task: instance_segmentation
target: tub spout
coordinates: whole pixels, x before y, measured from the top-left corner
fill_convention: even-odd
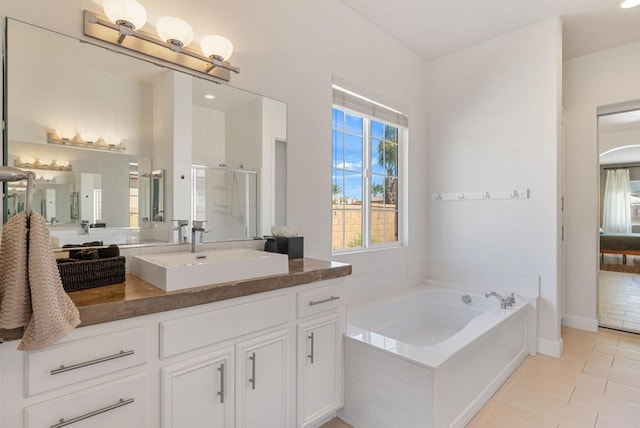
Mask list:
[[[500,302],[500,307],[503,309],[507,309],[510,305],[508,300],[497,293],[493,291],[492,291],[485,293],[485,298],[496,297]]]

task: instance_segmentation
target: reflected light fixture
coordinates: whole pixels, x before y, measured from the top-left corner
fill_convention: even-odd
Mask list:
[[[22,156],[15,159],[14,162],[14,166],[21,168],[36,169],[44,170],[63,171],[71,171],[72,167],[69,161],[65,160],[50,160],[45,158],[41,158],[37,159],[33,157],[29,156]]]
[[[74,130],[70,129],[57,129],[56,128],[55,133],[60,139],[65,140],[70,140],[76,137],[76,133]]]
[[[78,136],[75,132],[56,130],[57,131],[47,133],[47,142],[50,144],[63,145],[71,147],[76,147],[103,150],[118,151],[123,151],[126,149],[122,143],[120,138],[113,135],[109,135],[101,139],[98,135],[90,132],[81,132]]]
[[[206,94],[205,93],[204,98],[208,100],[212,100],[216,98],[215,95],[211,94]]]
[[[92,144],[97,142],[99,138],[99,136],[98,135],[91,132],[81,132],[80,134],[80,138],[85,142]]]
[[[624,9],[631,8],[635,7],[639,5],[640,5],[640,0],[624,0],[620,5],[621,8],[626,8]]]
[[[196,71],[209,78],[213,78],[230,81],[230,72],[239,73],[239,68],[232,66],[228,61],[233,51],[233,45],[226,37],[215,35],[209,35],[202,38],[199,47],[192,45],[194,33],[190,25],[184,20],[174,17],[161,17],[156,22],[156,35],[142,30],[141,27],[145,24],[147,16],[143,6],[135,0],[104,0],[103,6],[106,17],[84,10],[84,35],[157,59]]]

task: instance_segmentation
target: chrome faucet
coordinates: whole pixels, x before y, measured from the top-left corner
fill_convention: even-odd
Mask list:
[[[204,232],[205,233],[211,232],[211,229],[205,229],[204,226],[205,221],[200,221],[194,220],[193,223],[192,229],[191,250],[192,254],[196,252],[196,243],[201,244],[203,243]]]
[[[85,235],[89,233],[90,223],[89,221],[85,220],[84,219],[81,223],[81,227],[83,230]]]
[[[188,231],[189,221],[187,220],[172,220],[172,222],[176,222],[177,224],[171,228],[174,230],[178,230],[178,242],[181,243],[187,243],[188,241]]]
[[[509,297],[505,298],[503,297],[499,294],[493,291],[492,291],[485,293],[485,297],[488,298],[492,296],[497,298],[500,302],[500,306],[502,309],[506,309],[511,306],[512,306],[512,303],[510,303],[510,299]]]

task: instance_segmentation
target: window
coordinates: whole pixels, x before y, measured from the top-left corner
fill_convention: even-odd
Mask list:
[[[401,113],[334,86],[334,103],[332,114],[332,246],[333,252],[401,244],[400,229],[403,209],[401,203],[403,177],[406,173],[400,170],[400,161],[407,134],[407,118]]]
[[[631,225],[640,225],[640,181],[633,180],[629,182],[629,187],[631,210]]]

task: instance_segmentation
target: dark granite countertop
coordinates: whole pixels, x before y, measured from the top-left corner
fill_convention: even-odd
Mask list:
[[[152,285],[131,274],[127,274],[125,282],[121,283],[68,293],[80,311],[81,327],[204,304],[330,279],[348,276],[352,271],[351,265],[343,263],[304,258],[289,260],[289,274],[284,274],[167,292]],[[8,330],[0,330],[0,338],[5,341],[21,339],[22,329]]]

